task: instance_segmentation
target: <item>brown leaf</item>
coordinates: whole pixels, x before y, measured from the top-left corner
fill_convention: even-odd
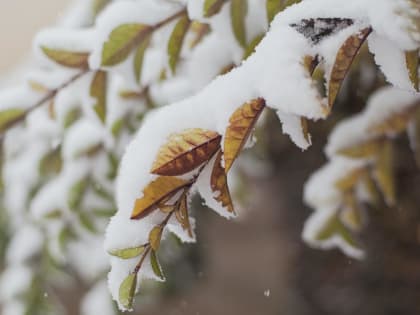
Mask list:
[[[245,144],[254,126],[265,106],[265,102],[263,98],[258,98],[244,104],[233,113],[229,120],[229,125],[226,131],[224,143],[224,151],[225,171],[228,172],[239,153]]]
[[[343,81],[352,64],[353,61],[359,50],[371,31],[371,28],[365,28],[358,33],[349,37],[343,44],[337,53],[335,61],[331,72],[330,77],[328,92],[328,102],[329,108],[333,108],[332,107],[337,96]]]
[[[151,173],[156,174],[170,176],[181,175],[193,170],[204,162],[210,159],[218,149],[221,141],[221,136],[217,133],[213,131],[197,128],[193,129],[187,129],[179,133],[170,135],[167,143],[160,148],[156,159],[152,167]]]
[[[131,219],[140,219],[146,216],[158,208],[158,205],[165,199],[172,196],[185,187],[190,183],[186,181],[175,177],[162,176],[151,182],[143,191],[143,198],[136,199],[134,207],[132,212]]]
[[[193,237],[190,223],[189,219],[188,206],[187,198],[187,194],[183,194],[181,197],[179,205],[180,206],[176,209],[175,214],[176,218],[181,225],[183,229],[187,231],[190,238],[192,238]]]
[[[213,198],[216,200],[225,208],[231,213],[234,213],[234,209],[227,181],[227,176],[224,168],[222,165],[222,156],[223,154],[220,150],[216,157],[213,168],[211,176],[211,188],[213,192],[218,194]]]
[[[380,149],[383,144],[383,139],[375,139],[353,145],[338,150],[337,154],[352,158],[365,158],[374,156]]]
[[[392,135],[405,131],[416,110],[417,106],[412,106],[407,109],[401,112],[392,114],[387,118],[379,123],[371,126],[369,129],[370,132],[374,132],[383,135],[389,134]]]
[[[158,226],[154,226],[152,230],[150,231],[149,236],[149,241],[151,248],[155,251],[157,251],[159,248],[161,240],[163,229],[163,227],[159,225]]]

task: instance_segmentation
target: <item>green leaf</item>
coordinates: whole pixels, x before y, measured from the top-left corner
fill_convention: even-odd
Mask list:
[[[132,306],[135,293],[137,284],[137,274],[134,273],[127,276],[123,281],[120,286],[119,291],[119,303],[126,309],[132,309]]]
[[[149,45],[151,36],[149,35],[150,36],[145,36],[144,38],[139,45],[136,50],[134,58],[134,70],[135,76],[137,83],[140,83],[141,79],[141,74],[142,72],[144,55],[146,50]]]
[[[57,148],[49,152],[40,160],[39,167],[39,172],[43,177],[52,175],[57,174],[61,171],[63,162],[61,156],[61,149],[62,148],[58,147]]]
[[[65,116],[63,124],[65,129],[66,129],[69,127],[81,117],[81,110],[78,108],[74,108],[67,112],[67,113]]]
[[[353,247],[359,248],[357,242],[349,231],[339,219],[337,215],[335,214],[327,221],[324,227],[320,230],[316,236],[316,239],[320,241],[325,241],[336,235],[338,235],[347,243]]]
[[[231,0],[231,22],[234,35],[238,42],[242,47],[246,47],[247,44],[246,39],[246,35],[245,20],[247,13],[248,7],[247,0]]]
[[[266,8],[267,18],[270,23],[279,11],[280,12],[283,8],[283,0],[266,0]]]
[[[183,44],[183,43],[191,22],[186,14],[179,19],[174,28],[172,32],[169,40],[167,49],[169,60],[169,66],[174,74],[176,70],[176,65],[177,65]]]
[[[135,47],[136,47],[151,33],[152,27],[142,24],[122,24],[113,30],[110,34],[108,40],[104,43],[102,51],[102,66],[112,66],[120,63],[126,59]]]
[[[143,246],[134,247],[130,248],[120,249],[108,251],[109,254],[116,257],[123,259],[130,259],[139,256],[144,252],[145,248],[144,244]]]
[[[406,62],[406,66],[408,71],[410,80],[413,86],[416,91],[419,91],[419,77],[418,73],[419,63],[419,50],[413,50],[415,51],[410,51],[405,53]]]
[[[218,13],[223,5],[226,1],[227,0],[205,0],[204,5],[204,9],[203,7],[205,17],[210,17]]]
[[[25,115],[25,111],[22,109],[16,108],[12,108],[10,109],[6,109],[2,111],[0,111],[0,131],[4,131],[8,129],[13,123],[15,121],[20,119]]]
[[[104,123],[106,116],[106,104],[107,96],[106,98],[107,86],[107,73],[104,71],[97,71],[94,75],[90,87],[90,96],[96,99],[96,104],[94,105],[94,109],[99,119]]]
[[[164,276],[161,269],[160,265],[157,259],[156,253],[153,249],[150,254],[150,260],[152,268],[153,271],[156,276],[161,279],[164,280]]]
[[[259,35],[258,35],[249,43],[245,49],[243,57],[243,59],[247,59],[250,55],[254,53],[256,47],[261,41],[264,38],[265,34],[261,34]]]
[[[49,58],[55,62],[63,66],[73,68],[88,68],[88,64],[89,52],[74,52],[63,50],[55,49],[51,49],[47,47],[43,46],[41,48],[44,54]]]
[[[92,10],[94,14],[94,16],[97,16],[105,7],[111,0],[94,0],[92,4]]]
[[[79,210],[80,205],[85,193],[88,184],[88,180],[87,178],[83,178],[75,183],[70,189],[68,199],[68,204],[71,210]]]
[[[96,233],[97,231],[92,218],[86,213],[84,212],[79,212],[78,217],[79,215],[79,221],[82,227],[83,227],[88,231],[92,233]]]

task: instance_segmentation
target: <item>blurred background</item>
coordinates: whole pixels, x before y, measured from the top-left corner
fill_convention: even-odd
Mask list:
[[[367,95],[383,83],[381,76],[370,86],[361,87],[355,71],[347,84],[354,84],[339,100],[335,113],[327,122],[320,122],[311,127],[315,144],[304,154],[283,136],[277,118],[268,116],[266,125],[260,132],[261,143],[252,153],[253,164],[251,168],[260,168],[258,160],[270,162],[263,166],[266,170],[255,177],[255,172],[244,173],[243,178],[247,183],[244,206],[240,219],[236,223],[219,217],[210,210],[202,208],[196,211],[198,222],[198,244],[181,246],[182,255],[166,264],[168,284],[144,299],[142,315],[163,314],[208,315],[212,314],[227,315],[283,314],[292,315],[348,315],[352,314],[381,315],[411,315],[420,314],[420,293],[419,208],[420,200],[413,187],[420,187],[419,175],[413,175],[414,163],[408,156],[406,139],[402,139],[399,154],[405,162],[399,165],[399,188],[417,202],[403,209],[382,209],[380,213],[374,211],[367,234],[362,236],[368,255],[363,262],[353,260],[336,251],[321,251],[308,248],[301,239],[302,225],[311,211],[302,204],[302,185],[310,174],[325,162],[322,150],[328,133],[337,121],[363,108]],[[0,74],[5,75],[26,58],[30,54],[32,38],[38,30],[53,23],[70,2],[69,0],[48,0],[34,1],[15,0],[0,2]],[[79,315],[78,302],[84,289],[83,285],[74,287],[70,292],[56,292],[62,296],[70,315]],[[368,66],[371,60],[366,56]]]

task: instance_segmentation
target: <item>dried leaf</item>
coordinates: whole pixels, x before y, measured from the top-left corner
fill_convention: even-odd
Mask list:
[[[107,73],[104,71],[97,71],[94,75],[93,79],[90,86],[90,96],[96,99],[96,103],[93,107],[99,119],[103,122],[105,122],[106,114],[106,102],[107,96],[106,98],[107,88]]]
[[[51,49],[47,47],[43,46],[41,48],[44,54],[49,58],[55,62],[63,66],[73,68],[82,68],[84,69],[88,68],[88,64],[89,52],[74,52],[62,50],[55,49]]]
[[[419,63],[419,50],[415,50],[413,51],[409,51],[405,53],[406,65],[408,71],[409,77],[414,89],[419,92],[419,77],[418,73]]]
[[[131,219],[140,219],[146,216],[156,209],[157,209],[159,204],[166,198],[172,196],[185,187],[189,184],[187,181],[174,177],[166,176],[161,176],[156,179],[149,184],[143,191],[143,197],[135,201],[135,204],[132,212]]]
[[[136,273],[132,273],[125,278],[121,284],[119,290],[119,303],[126,309],[132,309],[132,306],[135,293],[137,284],[137,275]]]
[[[248,2],[244,0],[231,0],[231,12],[230,10],[232,28],[234,35],[238,42],[242,47],[246,47],[247,45],[246,33],[245,22],[246,17],[248,8]]]
[[[102,51],[102,66],[113,66],[120,63],[126,59],[135,47],[139,45],[146,39],[147,39],[152,29],[150,26],[142,24],[122,24],[114,29],[110,34],[108,40],[104,43]]]
[[[145,250],[145,246],[141,246],[129,248],[112,250],[108,252],[110,255],[123,259],[129,259],[140,256],[144,251]]]
[[[375,178],[379,188],[384,196],[386,203],[390,206],[394,206],[396,199],[396,193],[394,176],[393,163],[393,145],[391,141],[386,141],[381,148],[377,155],[374,171],[374,178]]]
[[[210,17],[218,13],[223,5],[226,1],[227,0],[205,0],[204,3],[204,9],[203,7],[204,13],[204,17]]]
[[[25,111],[23,109],[17,108],[9,108],[11,109],[7,109],[0,111],[0,132],[2,132],[8,129],[14,122],[19,120],[20,119],[25,115]]]
[[[151,248],[155,251],[157,251],[159,248],[161,240],[163,229],[163,227],[159,225],[153,227],[149,234],[149,241]]]
[[[352,64],[355,57],[366,39],[371,32],[371,28],[365,28],[358,33],[349,37],[343,44],[340,48],[337,54],[330,76],[328,91],[328,102],[329,108],[332,108],[341,86],[344,79]]]
[[[366,169],[362,168],[359,168],[352,171],[348,174],[335,182],[335,187],[340,190],[340,191],[345,192],[354,188],[354,187],[363,177],[366,173]]]
[[[407,127],[413,116],[416,110],[417,106],[413,106],[403,111],[398,113],[394,113],[387,118],[383,120],[379,123],[371,126],[368,131],[376,133],[382,135],[394,135],[401,132],[406,131]]]
[[[265,102],[262,98],[258,98],[244,104],[233,113],[229,120],[229,125],[226,131],[224,143],[224,153],[225,169],[227,173],[229,171],[234,161],[245,144],[254,126],[265,106]]]
[[[192,238],[193,237],[190,223],[189,219],[188,206],[187,196],[188,195],[184,194],[181,197],[179,207],[176,209],[175,214],[178,221],[181,225],[183,229],[187,231],[190,238]]]
[[[352,158],[368,158],[374,156],[380,149],[383,144],[383,139],[373,139],[375,140],[371,140],[354,145],[343,148],[338,151],[337,154]]]
[[[159,279],[164,280],[165,278],[163,274],[162,270],[157,258],[156,253],[153,249],[150,254],[150,260],[153,272]]]
[[[218,195],[213,197],[218,202],[231,213],[234,213],[234,209],[228,185],[226,172],[222,164],[222,158],[223,154],[220,150],[216,157],[213,168],[211,176],[211,188],[213,192]]]
[[[176,68],[179,58],[185,37],[189,28],[191,22],[187,14],[185,14],[179,19],[174,28],[171,34],[168,42],[167,51],[169,59],[169,65],[173,74],[176,72]]]
[[[141,78],[141,74],[143,69],[143,65],[144,55],[146,51],[147,47],[149,47],[151,35],[146,35],[139,45],[136,50],[136,52],[134,55],[134,76],[136,77],[136,81],[140,84]],[[121,97],[121,92],[120,95]]]
[[[217,133],[213,131],[196,128],[194,129],[187,129],[179,133],[170,135],[167,143],[160,148],[156,159],[152,167],[151,173],[156,174],[170,176],[181,175],[193,170],[204,162],[210,159],[218,149],[222,137]]]

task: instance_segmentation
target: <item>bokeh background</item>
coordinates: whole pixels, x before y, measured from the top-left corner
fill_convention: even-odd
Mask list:
[[[348,94],[341,97],[333,118],[311,127],[314,135],[314,144],[308,152],[303,153],[282,135],[279,124],[274,117],[268,117],[267,126],[261,131],[262,147],[254,149],[253,160],[269,161],[264,167],[266,171],[245,173],[244,178],[247,182],[246,201],[242,216],[237,222],[227,221],[207,209],[197,209],[199,244],[184,246],[182,258],[169,266],[169,285],[160,291],[156,297],[143,301],[144,308],[141,315],[178,315],[225,315],[285,314],[290,315],[364,315],[420,315],[420,262],[419,239],[407,236],[419,231],[419,217],[418,204],[401,212],[386,209],[385,213],[374,216],[367,234],[362,237],[369,252],[366,260],[361,262],[350,259],[337,251],[319,251],[308,248],[301,240],[301,233],[304,221],[311,211],[302,204],[302,185],[311,173],[325,162],[322,150],[328,133],[336,122],[342,118],[361,109],[366,99],[361,90],[373,90],[383,83],[379,77],[377,85],[363,88],[355,84]],[[38,30],[54,23],[71,0],[15,0],[11,1],[1,0],[0,8],[0,73],[5,76],[30,55],[32,38]],[[84,289],[82,284],[68,292],[57,292],[65,296],[70,315],[78,315],[78,302]],[[400,190],[412,190],[420,184],[419,176],[412,176],[400,183]],[[401,172],[412,173],[415,165],[410,161],[400,166]],[[409,154],[402,139],[400,155]],[[250,167],[256,169],[261,166],[256,163]]]

